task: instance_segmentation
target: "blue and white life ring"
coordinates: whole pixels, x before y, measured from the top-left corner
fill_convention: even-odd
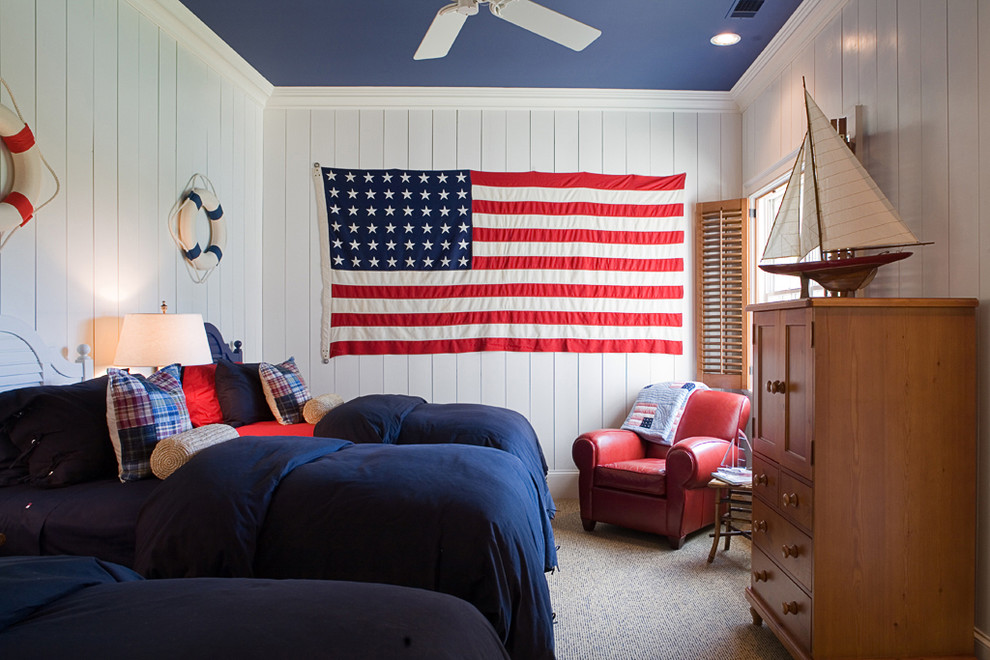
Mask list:
[[[221,205],[215,194],[209,190],[195,187],[188,194],[177,211],[177,237],[184,257],[196,270],[209,271],[217,267],[223,255],[226,237],[225,224]],[[196,221],[200,209],[204,210],[209,221],[210,231],[210,240],[205,248],[201,248],[196,236]]]

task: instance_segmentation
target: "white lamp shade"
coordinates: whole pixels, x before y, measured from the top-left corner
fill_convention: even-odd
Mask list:
[[[186,365],[206,364],[213,362],[201,314],[181,314],[139,313],[125,315],[113,364],[123,367],[160,367],[175,363]]]

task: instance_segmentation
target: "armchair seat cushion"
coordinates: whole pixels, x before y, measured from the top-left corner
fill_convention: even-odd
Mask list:
[[[595,470],[595,486],[642,493],[658,497],[664,496],[666,492],[666,459],[647,458],[637,460],[623,461],[597,466]]]

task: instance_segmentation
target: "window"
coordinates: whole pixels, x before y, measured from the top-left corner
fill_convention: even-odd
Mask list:
[[[698,204],[696,212],[696,269],[697,379],[714,388],[741,390],[748,389],[749,353],[749,324],[746,317],[745,307],[749,301],[750,278],[753,265],[750,243],[749,205],[747,198]]]
[[[756,265],[761,261],[762,253],[781,202],[786,185],[786,179],[770,190],[755,197],[753,203],[755,210],[755,239],[753,247],[753,268],[755,284],[755,294],[754,298],[756,302],[769,302],[800,298],[800,278],[789,275],[774,275],[760,270]],[[821,286],[812,281],[810,284],[812,293],[821,295],[822,291]],[[811,254],[818,254],[817,250]]]

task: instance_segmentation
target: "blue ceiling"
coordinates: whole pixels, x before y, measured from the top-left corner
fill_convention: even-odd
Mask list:
[[[275,86],[439,86],[634,89],[729,91],[798,6],[802,0],[766,0],[753,18],[733,18],[729,16],[740,0],[540,0],[540,4],[602,30],[602,35],[582,52],[575,52],[493,16],[486,7],[468,19],[448,55],[443,59],[413,61],[413,55],[436,13],[450,0],[182,0],[183,4]],[[732,47],[715,47],[708,40],[722,31],[738,32],[743,41]]]

